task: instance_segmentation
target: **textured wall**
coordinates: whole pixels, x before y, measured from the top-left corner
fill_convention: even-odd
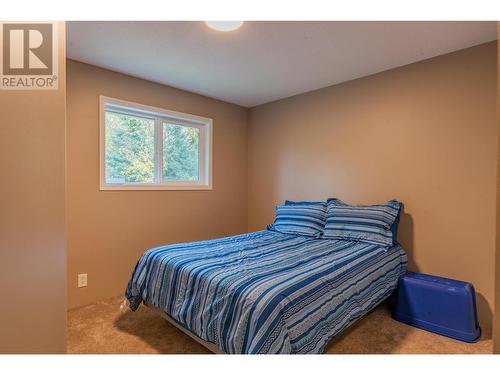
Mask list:
[[[494,294],[495,224],[496,198],[496,136],[497,118],[496,111],[497,60],[496,41],[330,87],[256,107],[250,110],[248,147],[249,167],[249,189],[248,206],[250,230],[262,228],[273,220],[273,205],[286,199],[322,199],[336,196],[353,203],[378,203],[394,197],[406,203],[400,227],[400,239],[409,256],[411,269],[473,282],[477,290],[481,322],[486,333],[490,332]]]

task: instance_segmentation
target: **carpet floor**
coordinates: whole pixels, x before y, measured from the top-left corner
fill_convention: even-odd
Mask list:
[[[120,312],[119,307],[122,301],[121,297],[103,301],[87,306],[68,311],[68,343],[67,352],[71,354],[144,354],[153,353],[176,354],[201,354],[210,353],[207,349],[179,330],[145,306],[141,306],[136,312]],[[334,354],[387,354],[391,353],[410,354],[449,354],[492,354],[492,340],[483,338],[478,343],[468,344],[411,327],[393,320],[386,305],[381,305],[345,331],[328,345],[325,353]]]

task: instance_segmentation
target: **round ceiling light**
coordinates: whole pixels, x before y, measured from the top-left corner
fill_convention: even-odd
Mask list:
[[[233,31],[241,27],[243,23],[243,21],[205,21],[206,24],[211,28],[218,31],[226,32]]]

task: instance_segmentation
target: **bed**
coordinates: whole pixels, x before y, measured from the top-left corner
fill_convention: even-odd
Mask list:
[[[259,354],[322,353],[331,339],[387,298],[394,290],[400,277],[406,270],[407,261],[403,249],[398,245],[387,247],[358,241],[332,240],[280,233],[272,230],[262,231],[205,241],[164,246],[145,251],[138,262],[126,289],[126,295],[130,308],[135,311],[142,303],[160,312],[176,325],[215,352]]]

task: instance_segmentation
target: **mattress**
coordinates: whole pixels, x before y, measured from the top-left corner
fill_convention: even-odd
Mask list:
[[[331,339],[369,311],[393,292],[400,276],[406,271],[407,260],[404,251],[399,245],[387,247],[361,242],[319,239],[264,230],[252,233],[205,241],[164,246],[148,250],[139,259],[125,292],[132,310],[136,310],[142,301],[162,311],[180,325],[201,339],[214,344],[226,353],[322,353]]]

